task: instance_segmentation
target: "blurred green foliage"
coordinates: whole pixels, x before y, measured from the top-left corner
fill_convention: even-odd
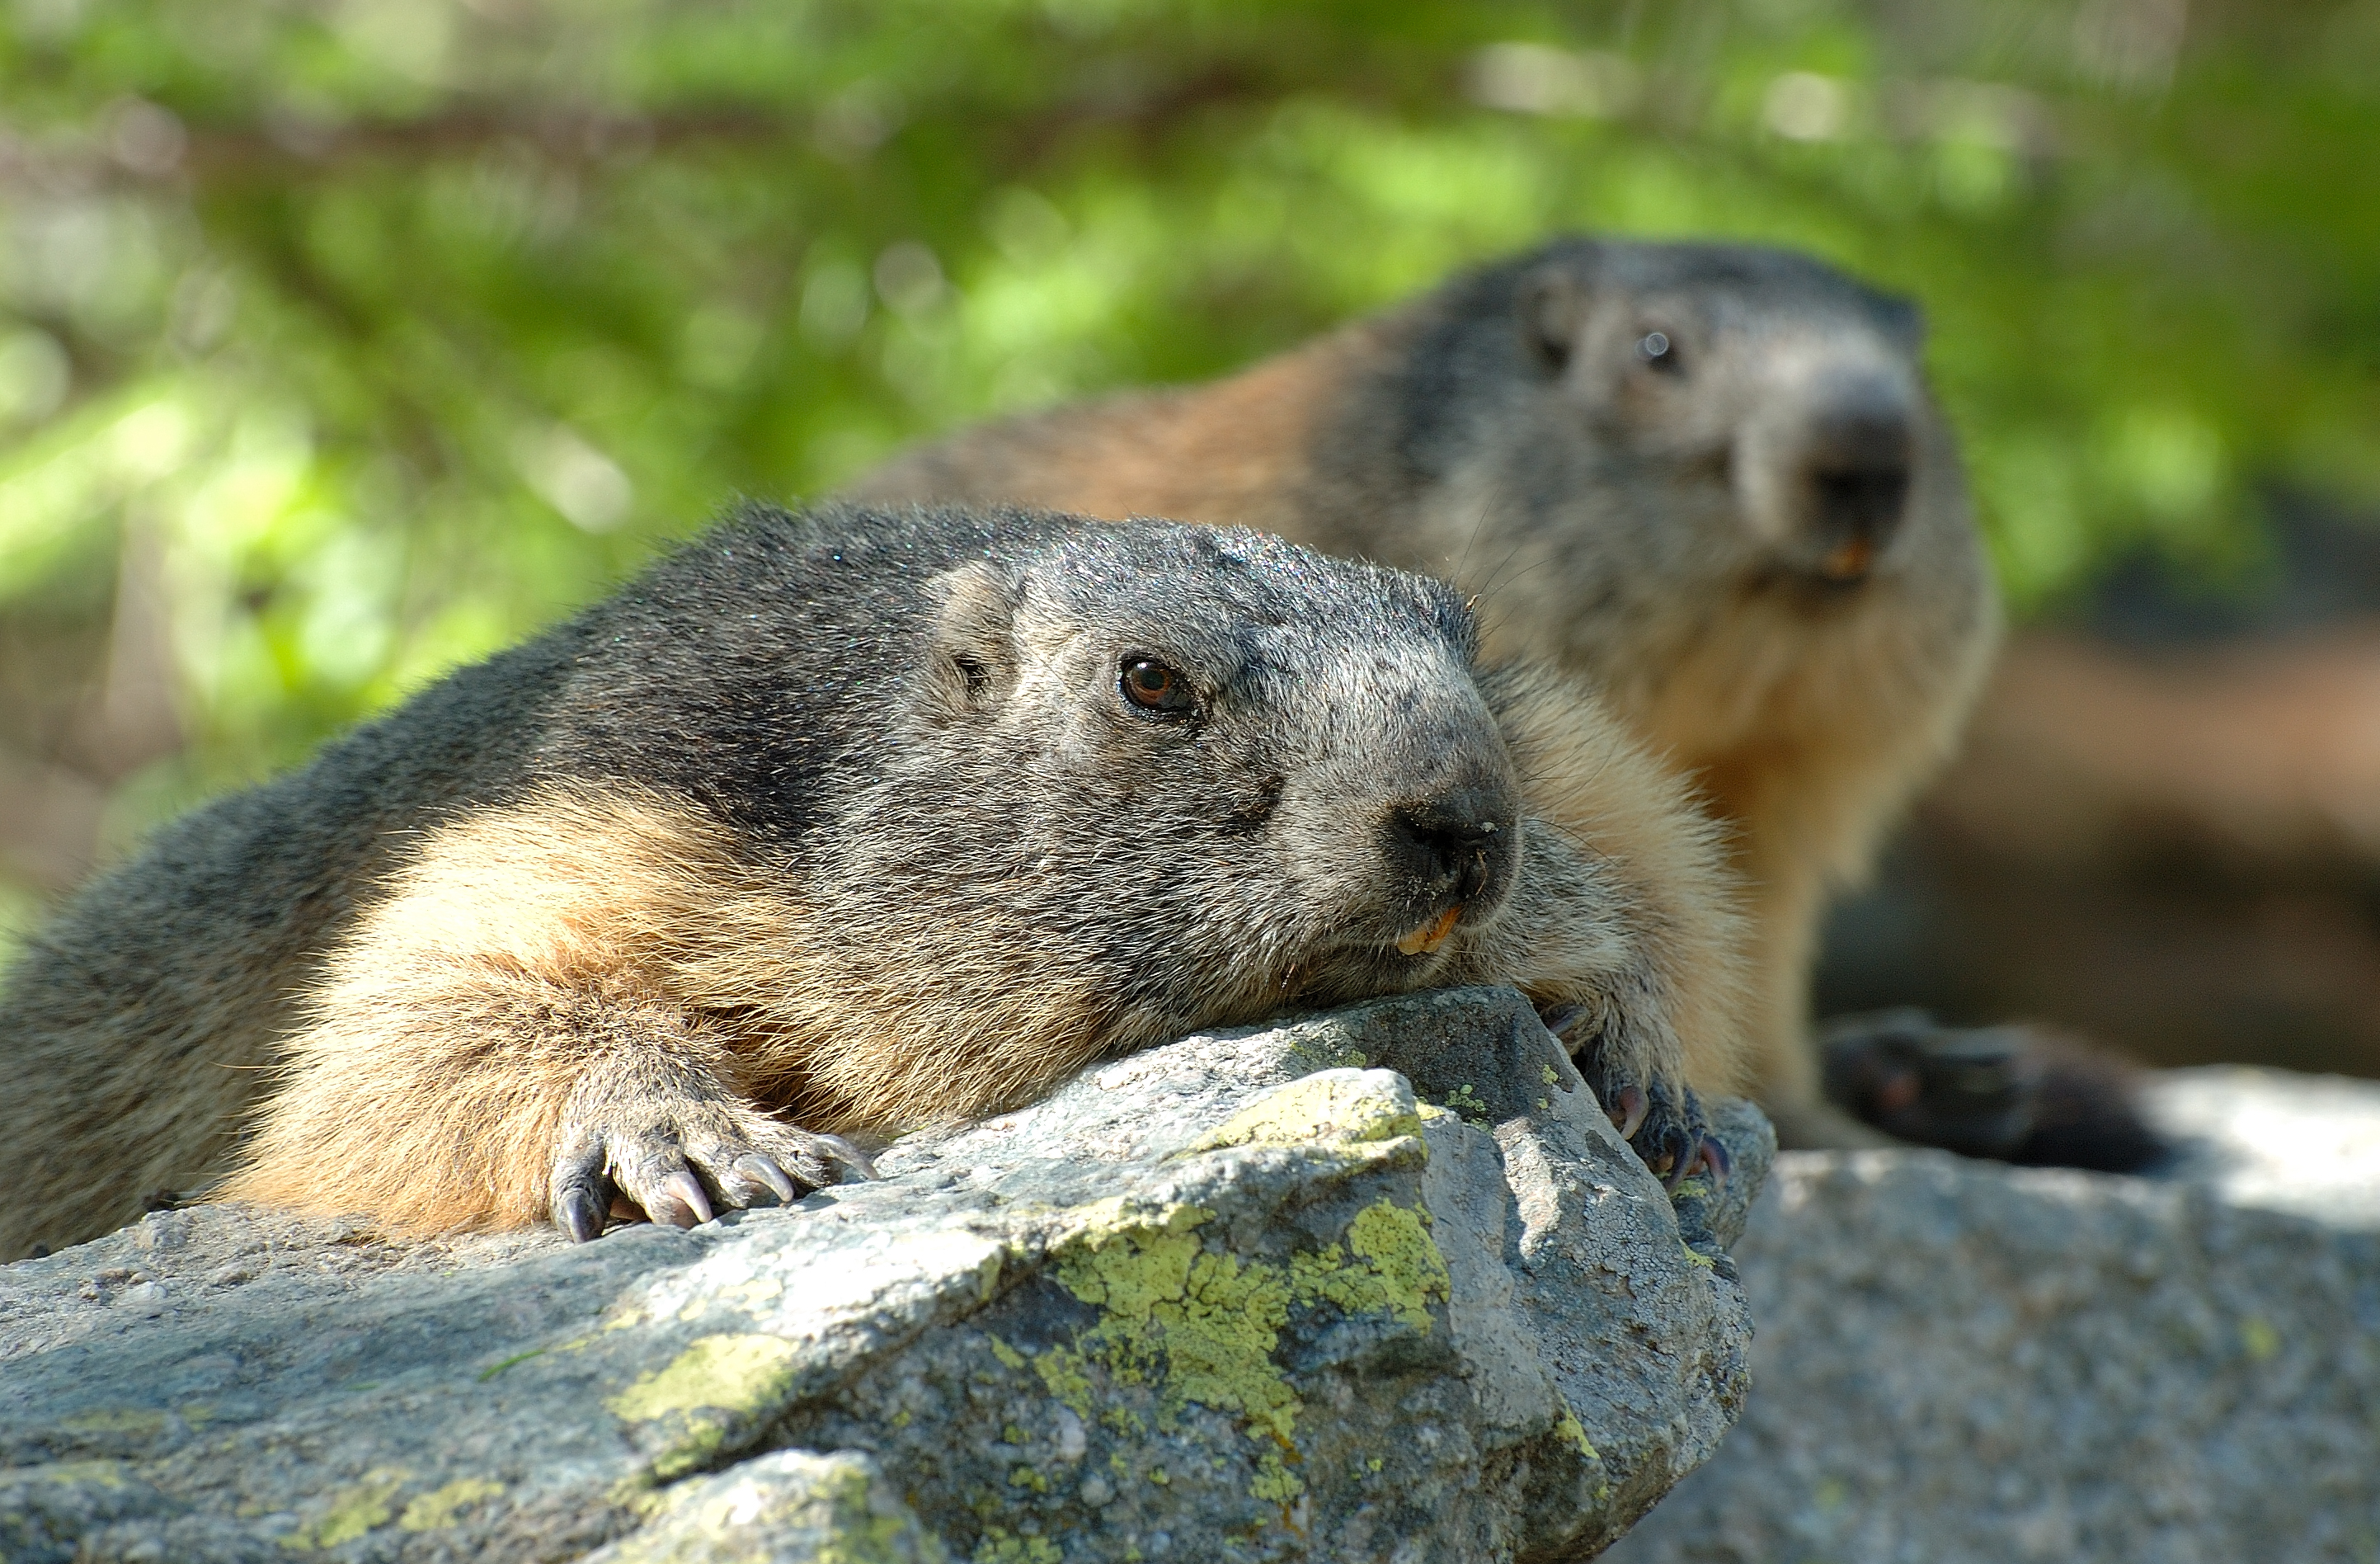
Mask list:
[[[2363,501],[2380,488],[2380,3],[1767,1],[1597,4],[1089,0],[18,0],[0,23],[0,615],[21,675],[0,722],[0,778],[82,764],[110,801],[92,840],[116,840],[174,805],[293,760],[335,727],[586,599],[735,495],[819,494],[903,442],[965,420],[1120,385],[1210,375],[1564,227],[1751,238],[1806,247],[1925,302],[1937,384],[1964,434],[1993,545],[2019,608],[2048,603],[2143,543],[2214,576],[2254,567],[2256,496],[2289,485]],[[135,597],[172,687],[171,740],[116,744],[117,767],[75,758],[104,669],[124,660]]]

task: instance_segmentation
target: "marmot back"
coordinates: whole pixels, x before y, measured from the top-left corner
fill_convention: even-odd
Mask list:
[[[0,1018],[9,1045],[0,1129],[30,1175],[0,1219],[0,1255],[89,1237],[137,1213],[143,1191],[202,1187],[305,1210],[364,1210],[400,1231],[516,1225],[545,1216],[589,1238],[615,1212],[687,1223],[865,1169],[844,1133],[882,1134],[1020,1102],[1089,1060],[1202,1028],[1430,984],[1514,981],[1553,1018],[1651,1161],[1682,1176],[1700,1150],[1683,1074],[1723,1071],[1738,1029],[1730,888],[1706,824],[1585,696],[1543,671],[1480,667],[1476,625],[1451,589],[1391,569],[1334,561],[1261,534],[1151,522],[1110,528],[1014,512],[747,511],[547,636],[453,677],[278,781],[199,811],[67,908],[13,972]]]
[[[1731,829],[1753,913],[1757,1087],[1783,1130],[1805,1142],[1834,1138],[1806,1026],[1808,972],[1828,889],[1864,872],[1882,830],[1956,735],[1996,641],[1997,605],[1950,434],[1923,385],[1915,311],[1803,256],[1747,247],[1569,240],[1453,279],[1427,297],[1205,388],[1119,397],[977,429],[895,460],[855,487],[862,495],[1011,498],[1110,517],[1162,514],[1264,527],[1324,550],[1439,574],[1476,595],[1491,649],[1548,659],[1587,675],[1637,734],[1690,776]]]

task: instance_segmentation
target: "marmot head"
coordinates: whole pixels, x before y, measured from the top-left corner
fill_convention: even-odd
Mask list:
[[[1187,1029],[1425,984],[1499,916],[1524,853],[1515,771],[1473,674],[1476,629],[1462,600],[1446,585],[1381,568],[1337,561],[1253,532],[1139,522],[1008,532],[925,583],[929,625],[881,757],[887,773],[844,838],[858,855],[828,878],[869,881],[872,894],[926,898],[903,937],[951,948],[945,969],[988,982],[1003,963],[982,948],[1017,942],[1030,950],[1036,989],[1064,983],[1107,1017],[1101,1047],[1131,1046]]]
[[[1401,458],[1436,498],[1439,541],[1463,574],[1488,587],[1490,617],[1508,589],[1530,600],[1512,618],[1541,628],[1532,648],[1609,670],[1702,630],[1694,621],[1763,602],[1804,622],[1853,621],[1879,611],[1907,621],[1911,600],[1946,623],[1940,656],[1972,641],[1991,597],[1953,441],[1923,383],[1918,312],[1803,255],[1751,247],[1567,239],[1452,282],[1415,312],[1394,392]],[[1546,644],[1543,628],[1561,628],[1572,643]]]
[[[1923,504],[1947,477],[1956,498],[1956,473],[1934,471],[1949,458],[1918,373],[1922,324],[1913,306],[1874,291],[1807,258],[1787,252],[1731,247],[1596,243],[1561,246],[1524,267],[1513,284],[1514,331],[1524,367],[1539,377],[1550,409],[1589,423],[1607,457],[1662,483],[1672,504],[1696,498],[1731,523],[1736,557],[1753,570],[1824,590],[1854,588],[1925,542],[1911,537],[1939,508]]]

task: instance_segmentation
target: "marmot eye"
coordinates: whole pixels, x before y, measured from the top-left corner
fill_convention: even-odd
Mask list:
[[[1682,368],[1682,359],[1673,341],[1666,333],[1657,330],[1648,333],[1640,339],[1636,346],[1636,352],[1639,359],[1650,367],[1672,372]]]
[[[1186,678],[1170,666],[1153,659],[1136,657],[1127,659],[1123,666],[1121,687],[1127,701],[1135,707],[1156,714],[1172,715],[1188,713],[1194,703]]]

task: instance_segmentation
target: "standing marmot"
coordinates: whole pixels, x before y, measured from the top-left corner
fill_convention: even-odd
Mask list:
[[[1395,570],[1332,561],[1264,535],[1149,522],[1108,528],[1012,512],[752,509],[556,630],[443,681],[288,776],[197,811],[80,897],[29,950],[1,1007],[0,1138],[18,1172],[0,1218],[0,1257],[93,1236],[138,1213],[140,1191],[229,1178],[225,1193],[310,1210],[365,1210],[402,1231],[556,1222],[591,1238],[617,1200],[681,1225],[832,1179],[836,1161],[865,1166],[834,1132],[886,1130],[1017,1103],[1093,1057],[1205,1027],[1421,986],[1508,978],[1560,1014],[1606,1103],[1654,1101],[1637,1145],[1681,1175],[1697,1151],[1682,1076],[1723,1077],[1735,1039],[1733,915],[1712,830],[1666,774],[1552,675],[1475,671],[1476,629],[1452,590]]]
[[[1261,527],[1318,548],[1444,575],[1476,594],[1491,650],[1548,658],[1590,676],[1623,719],[1686,772],[1733,830],[1738,864],[1749,884],[1756,996],[1752,1043],[1757,1088],[1789,1141],[1805,1144],[1862,1140],[1858,1125],[1825,1108],[1805,1012],[1816,931],[1828,890],[1865,871],[1882,829],[1954,738],[1993,649],[1998,615],[1951,438],[1922,384],[1916,312],[1798,254],[1736,247],[1572,240],[1453,279],[1420,300],[1203,388],[1117,398],[981,428],[896,460],[856,486],[868,497],[1002,498],[1107,517],[1160,514]]]

